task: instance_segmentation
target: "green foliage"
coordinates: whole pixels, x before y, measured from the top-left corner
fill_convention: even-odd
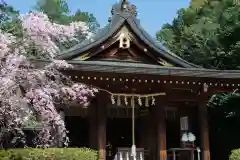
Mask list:
[[[100,26],[95,16],[94,15],[87,12],[83,12],[79,9],[73,14],[71,16],[70,11],[68,5],[67,0],[38,0],[35,9],[38,9],[36,10],[41,11],[48,15],[48,16],[53,22],[61,24],[68,24],[74,21],[81,21],[85,22],[89,25],[92,32],[96,32],[99,28]]]
[[[87,12],[82,12],[79,8],[75,13],[75,14],[71,16],[71,20],[74,21],[80,21],[87,22],[89,24],[90,28],[91,31],[95,33],[100,27],[99,23],[97,21],[96,17],[94,15]]]
[[[165,24],[162,28],[157,34],[157,39],[164,43],[170,50],[179,55],[185,59],[189,61],[203,66],[207,68],[230,69],[235,69],[239,68],[240,64],[240,37],[238,36],[240,33],[240,9],[239,4],[236,4],[236,0],[206,0],[201,2],[201,4],[199,0],[194,0],[189,8],[182,9],[178,11],[178,16],[174,19],[172,24]]]
[[[4,150],[0,150],[0,159],[3,160],[97,160],[98,156],[96,151],[85,148],[58,148],[40,149],[27,148],[23,149],[18,149]]]
[[[19,11],[18,11],[14,8],[13,7],[8,5],[6,2],[2,1],[0,3],[0,23],[3,23],[12,19],[13,18],[17,18],[17,17],[19,13]]]
[[[208,0],[192,0],[190,4],[192,7],[197,8],[198,8],[204,5],[207,1]]]
[[[0,29],[6,32],[13,34],[14,36],[21,37],[22,35],[22,30],[18,17],[20,12],[13,7],[7,4],[6,2],[2,1],[0,3]]]
[[[230,152],[233,148],[239,148],[240,146],[240,141],[239,137],[240,131],[239,127],[238,127],[240,123],[240,110],[239,106],[240,98],[240,93],[236,91],[235,91],[231,93],[220,93],[215,95],[210,99],[209,104],[210,115],[211,137],[213,155],[218,157],[216,159],[220,158],[227,159]]]
[[[70,19],[68,15],[67,15],[70,11],[68,7],[67,1],[65,0],[38,0],[35,9],[38,9],[36,10],[41,11],[48,15],[49,18],[53,21],[61,24],[65,24],[70,23]]]
[[[233,150],[229,158],[229,160],[240,160],[240,149],[237,149]]]

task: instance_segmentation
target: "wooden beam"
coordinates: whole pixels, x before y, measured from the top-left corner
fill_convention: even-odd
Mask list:
[[[202,93],[199,98],[199,103],[198,107],[199,111],[199,118],[200,128],[201,146],[201,153],[202,160],[210,160],[210,153],[209,136],[208,119],[207,107],[206,105],[208,97],[206,93]]]
[[[94,49],[96,50],[89,51],[91,52],[88,59],[94,58],[93,57],[107,49],[112,45],[118,41],[118,39],[116,39],[110,38],[108,41],[102,44],[103,47],[98,46]]]

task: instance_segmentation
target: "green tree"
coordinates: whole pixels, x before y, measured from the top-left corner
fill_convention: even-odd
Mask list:
[[[0,3],[0,22],[1,24],[12,19],[14,16],[16,19],[19,14],[19,11],[18,11],[14,8],[13,7],[8,5],[5,1],[2,0]]]
[[[2,0],[0,3],[0,28],[2,31],[10,33],[14,35],[15,36],[20,37],[22,35],[22,31],[19,19],[19,11],[14,8],[14,7],[9,5],[4,1]]]
[[[99,28],[100,26],[95,16],[94,15],[87,12],[83,12],[79,9],[73,14],[70,13],[70,10],[68,5],[67,0],[38,0],[36,5],[35,7],[38,11],[42,11],[43,13],[47,14],[51,21],[61,24],[68,24],[74,21],[81,21],[85,22],[89,25],[92,32],[96,32]]]
[[[198,8],[204,5],[207,1],[208,0],[191,0],[190,5],[192,6],[190,7],[197,8]]]
[[[185,59],[208,68],[229,69],[235,69],[239,68],[240,62],[240,54],[238,54],[240,45],[240,37],[238,36],[240,32],[240,8],[236,1],[237,0],[207,0],[204,4],[196,5],[198,3],[193,3],[190,7],[179,10],[178,15],[174,20],[172,24],[165,24],[162,28],[157,34],[157,39],[161,41],[171,50]]]
[[[185,59],[191,62],[202,66],[206,68],[225,69],[239,69],[240,65],[240,7],[237,0],[207,0],[203,1],[199,0],[192,0],[189,7],[178,10],[178,16],[173,20],[172,24],[165,24],[159,32],[157,32],[157,39],[159,40],[168,48],[173,52]],[[239,138],[240,132],[239,128],[240,120],[240,111],[239,107],[240,99],[240,95],[238,91],[231,93],[222,93],[213,96],[209,103],[211,134],[212,135],[211,139],[212,143],[213,159],[228,159],[229,152],[234,148],[239,148],[240,146]]]
[[[62,24],[66,24],[71,22],[71,19],[69,15],[68,15],[70,12],[67,2],[67,0],[38,0],[36,5],[35,8],[35,9],[44,13],[47,14],[51,21],[56,22]]]
[[[79,8],[72,17],[72,21],[81,21],[86,22],[88,23],[91,30],[91,31],[95,33],[100,27],[99,23],[97,21],[96,17],[94,15],[87,12],[82,12]]]

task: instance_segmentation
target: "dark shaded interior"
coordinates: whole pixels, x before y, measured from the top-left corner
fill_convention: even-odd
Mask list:
[[[179,148],[180,146],[180,125],[179,127],[180,121],[178,120],[168,119],[166,122],[166,136],[167,148]]]
[[[87,118],[83,118],[79,116],[69,116],[65,117],[66,128],[67,128],[69,132],[68,135],[70,141],[69,146],[70,147],[89,147],[89,123]]]
[[[107,155],[109,159],[113,158],[117,151],[117,148],[123,147],[126,148],[130,148],[132,145],[132,119],[130,118],[115,118],[113,119],[108,119],[107,124],[107,145],[108,143],[107,151]],[[135,142],[138,147],[139,144],[139,137],[140,127],[139,120],[135,120]]]
[[[132,119],[128,118],[116,118],[114,119],[109,119],[107,122],[107,142],[109,142],[113,145],[117,147],[131,147],[132,145]],[[135,122],[135,139],[137,144],[138,142],[139,136],[138,131],[139,133],[139,124],[137,119]]]

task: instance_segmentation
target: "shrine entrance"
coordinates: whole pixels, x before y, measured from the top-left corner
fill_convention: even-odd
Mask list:
[[[133,137],[132,118],[132,109],[131,107],[121,106],[116,106],[114,107],[110,105],[108,108],[108,114],[106,123],[106,154],[107,160],[112,160],[117,155],[119,159],[120,153],[123,160],[126,156],[130,157],[131,155],[131,150]],[[136,114],[134,118],[134,134],[135,144],[138,148],[140,146],[141,136],[140,134],[142,129],[140,124],[142,116],[141,118],[139,115],[139,109],[135,109]]]
[[[110,160],[114,159],[119,150],[124,149],[129,149],[129,151],[130,151],[132,144],[132,119],[130,118],[109,118],[107,121],[107,138],[106,142],[107,142],[106,148],[107,154],[106,152],[107,158],[107,160],[109,159]],[[137,118],[135,121],[135,138],[136,146],[140,145],[139,144],[139,134],[140,130],[139,121]]]

